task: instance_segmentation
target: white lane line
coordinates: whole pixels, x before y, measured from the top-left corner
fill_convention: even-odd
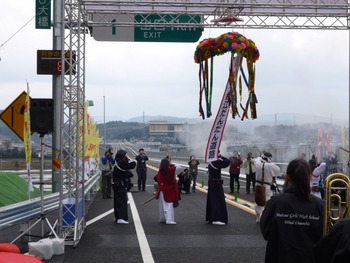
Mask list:
[[[143,262],[152,263],[154,262],[154,260],[147,240],[139,215],[134,201],[131,193],[129,191],[128,193],[128,197],[130,204],[130,206],[137,235],[140,247],[141,253],[143,260]]]
[[[110,209],[110,210],[90,220],[86,222],[86,226],[88,226],[93,223],[94,223],[99,220],[106,216],[107,216],[115,211],[113,210],[115,209]]]

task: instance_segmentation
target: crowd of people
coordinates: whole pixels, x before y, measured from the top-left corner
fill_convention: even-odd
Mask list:
[[[318,163],[314,154],[308,162],[302,158],[295,159],[289,163],[286,171],[283,192],[277,195],[272,190],[276,178],[281,175],[281,170],[272,160],[272,154],[268,152],[261,152],[260,156],[254,158],[250,151],[243,160],[239,152],[234,152],[232,157],[226,158],[220,154],[216,160],[208,162],[208,181],[205,219],[208,224],[219,225],[223,226],[228,224],[228,216],[223,185],[222,169],[229,167],[230,182],[229,180],[230,193],[238,194],[240,189],[239,178],[241,165],[245,172],[246,178],[246,194],[250,194],[251,189],[257,199],[256,189],[263,187],[264,203],[255,205],[256,221],[260,226],[262,236],[267,242],[265,257],[265,262],[345,262],[350,256],[350,220],[344,220],[337,223],[327,235],[323,238],[323,224],[324,218],[322,184],[327,165],[325,161]],[[111,188],[113,188],[114,210],[115,221],[119,224],[128,224],[127,193],[133,186],[130,180],[133,175],[131,170],[136,168],[138,187],[138,191],[145,191],[147,172],[146,162],[148,158],[143,148],[139,148],[139,153],[134,160],[129,159],[125,150],[119,149],[114,158],[110,148],[102,158],[102,177],[101,186],[103,198],[111,198]],[[171,157],[167,156],[161,160],[157,173],[154,179],[156,183],[154,193],[159,205],[159,222],[171,225],[176,225],[174,209],[179,205],[182,192],[189,194],[192,186],[192,193],[195,193],[197,181],[199,162],[193,154],[188,162],[188,168],[184,168],[171,162]]]

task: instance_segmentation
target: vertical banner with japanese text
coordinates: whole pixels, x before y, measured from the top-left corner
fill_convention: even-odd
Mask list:
[[[232,63],[229,77],[226,86],[222,99],[221,103],[210,133],[207,144],[205,155],[205,161],[206,163],[217,159],[219,155],[221,143],[226,123],[229,113],[231,103],[230,102],[230,87],[232,83],[232,80],[236,80],[241,60],[241,55],[237,54],[235,58],[230,62]]]
[[[27,91],[24,108],[24,120],[23,139],[25,152],[26,160],[26,164],[28,180],[28,193],[32,192],[34,190],[33,187],[30,168],[31,162],[31,137],[30,116],[30,110],[29,89],[29,85],[27,82]]]
[[[318,160],[321,160],[321,156],[322,142],[322,129],[319,128],[318,131],[318,142],[317,147],[317,151],[316,155],[317,153]]]

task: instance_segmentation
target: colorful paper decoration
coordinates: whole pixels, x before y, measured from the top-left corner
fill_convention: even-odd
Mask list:
[[[242,77],[248,89],[248,98],[245,106],[240,103],[240,106],[243,111],[241,119],[248,118],[248,110],[250,107],[251,117],[253,119],[257,118],[256,107],[257,99],[254,91],[255,77],[255,63],[259,58],[260,54],[258,49],[253,41],[236,32],[231,32],[220,35],[218,38],[210,38],[202,40],[198,45],[195,51],[194,58],[195,63],[199,63],[199,80],[200,84],[199,103],[199,112],[204,120],[205,116],[202,105],[203,93],[205,98],[207,111],[206,114],[208,119],[212,115],[211,108],[212,95],[213,77],[213,58],[216,56],[222,55],[229,52],[231,53],[231,63],[229,71],[229,76],[228,83],[230,87],[229,100],[231,105],[232,117],[240,116],[237,105],[238,95],[239,94],[241,103],[242,101]],[[241,74],[239,78],[239,93],[236,91],[238,73],[233,71],[232,63],[237,54],[241,54],[240,69]],[[247,79],[241,66],[244,57],[247,63],[248,77]]]

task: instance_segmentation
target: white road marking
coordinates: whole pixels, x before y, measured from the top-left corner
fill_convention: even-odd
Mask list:
[[[86,222],[86,226],[88,226],[93,223],[94,223],[99,220],[103,218],[104,217],[105,217],[114,212],[114,209],[111,209],[106,212]]]
[[[129,191],[128,196],[128,202],[130,205],[131,210],[135,228],[143,260],[143,262],[151,263],[155,263],[147,240],[137,209],[131,193]],[[106,212],[86,222],[86,226],[88,226],[92,224],[105,217],[114,212],[114,209],[111,209]]]
[[[155,262],[154,261],[148,242],[143,228],[142,225],[136,206],[131,193],[128,193],[128,197],[130,202],[130,206],[133,218],[137,236],[138,238],[139,243],[142,257],[143,258],[143,262],[151,263]]]

